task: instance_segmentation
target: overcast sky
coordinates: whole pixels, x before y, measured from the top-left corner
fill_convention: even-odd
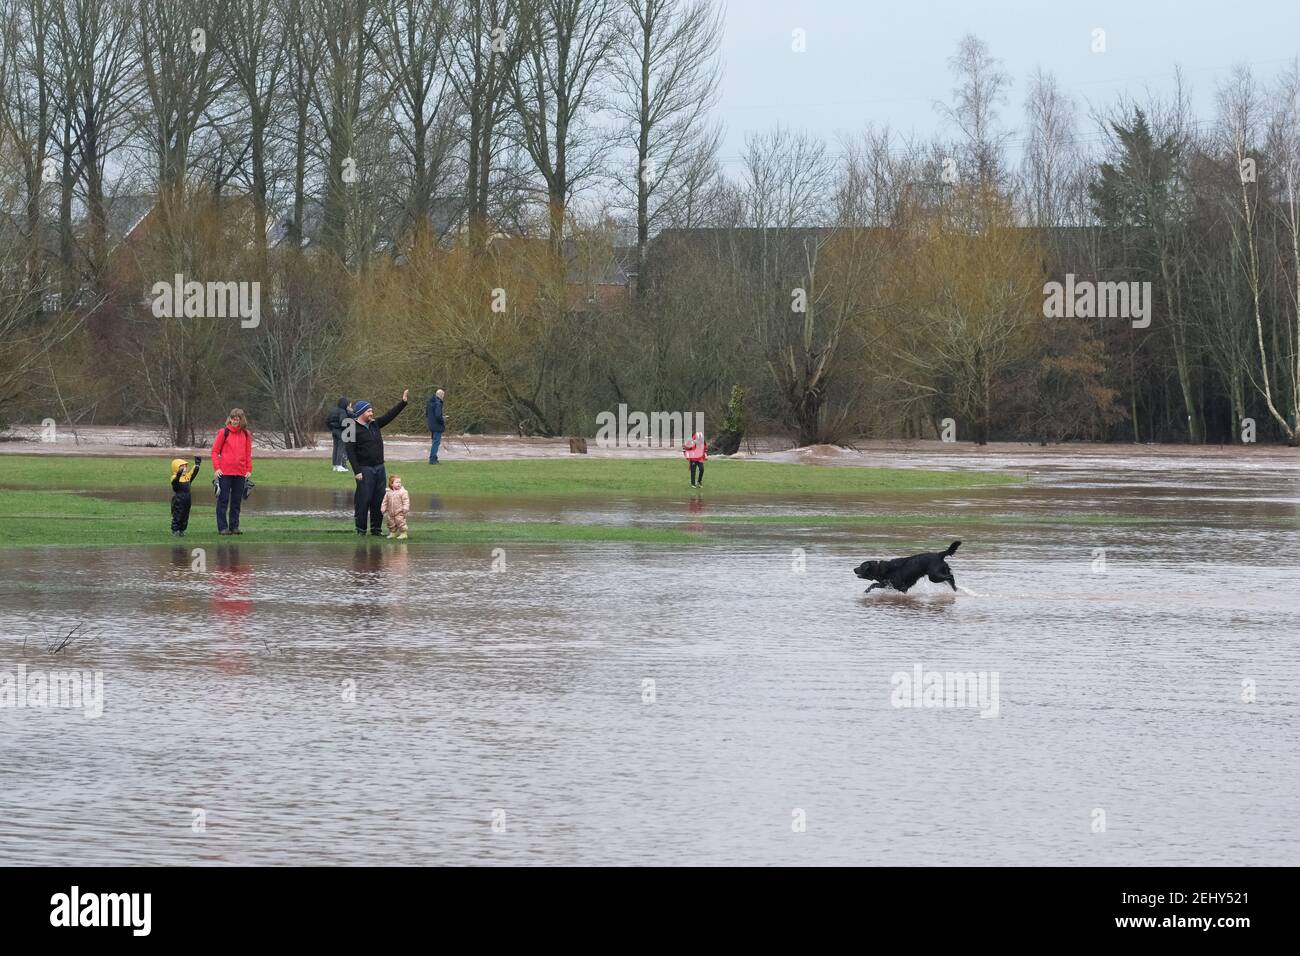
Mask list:
[[[902,133],[935,134],[943,127],[933,102],[949,100],[952,84],[947,62],[961,36],[970,31],[986,41],[1013,81],[1002,116],[1004,126],[1019,130],[1028,78],[1038,65],[1052,72],[1085,112],[1089,103],[1107,105],[1122,91],[1141,98],[1145,89],[1169,93],[1175,66],[1182,66],[1198,120],[1213,116],[1215,86],[1235,64],[1248,63],[1268,82],[1300,52],[1300,0],[928,0],[728,0],[723,51],[723,80],[718,115],[726,127],[722,156],[725,169],[735,173],[746,133],[780,124],[808,130],[833,143],[838,133],[857,131],[872,120]],[[806,30],[806,53],[792,51],[792,30]],[[1105,29],[1106,52],[1092,53],[1093,29]]]

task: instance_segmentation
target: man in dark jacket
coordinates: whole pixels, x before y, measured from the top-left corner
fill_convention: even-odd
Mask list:
[[[331,409],[327,417],[327,427],[331,434],[333,443],[332,460],[333,470],[337,472],[346,472],[342,437],[346,419],[352,417],[349,408],[350,403],[348,397],[341,397],[335,407]]]
[[[373,407],[366,401],[357,401],[353,407],[355,424],[353,440],[343,444],[357,484],[354,498],[356,531],[363,536],[366,532],[366,518],[369,514],[370,535],[378,536],[382,534],[382,504],[387,488],[387,478],[384,462],[383,440],[381,430],[402,412],[407,405],[409,390],[404,390],[401,401],[384,415],[376,418]]]
[[[443,401],[445,396],[444,389],[438,389],[426,404],[426,418],[432,441],[428,463],[433,464],[439,463],[438,452],[445,427],[445,422]]]

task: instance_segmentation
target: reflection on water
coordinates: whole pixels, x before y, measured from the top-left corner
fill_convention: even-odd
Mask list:
[[[52,708],[0,708],[0,863],[645,863],[1300,863],[1300,839],[1284,824],[1297,810],[1300,652],[1295,641],[1297,472],[1286,468],[1232,470],[1217,458],[1212,470],[1183,459],[1152,478],[1044,466],[1029,486],[937,495],[740,502],[697,495],[657,501],[428,502],[448,516],[672,524],[702,532],[691,547],[598,544],[417,547],[370,537],[337,547],[240,546],[0,551],[0,670],[86,668],[104,673],[104,716]],[[919,665],[927,671],[998,673],[1001,701],[995,720],[968,708],[894,708],[890,679]],[[864,591],[850,569],[862,560],[939,546],[959,536],[965,543],[951,562],[964,595],[922,581],[910,595]],[[988,523],[855,526],[721,524],[718,515],[893,513],[988,517]],[[93,637],[48,654],[43,639],[82,622]],[[1091,516],[1095,524],[1004,522],[1062,515]],[[791,829],[795,810],[806,813],[806,833]],[[204,810],[206,830],[193,831],[194,809]],[[1108,524],[1106,515],[1151,520]]]

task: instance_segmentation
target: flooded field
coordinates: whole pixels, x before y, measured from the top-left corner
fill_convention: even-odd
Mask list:
[[[1291,823],[1300,807],[1300,468],[1288,455],[1156,454],[924,460],[881,452],[875,464],[1011,468],[1030,476],[1023,486],[937,494],[742,500],[701,497],[498,501],[425,496],[413,500],[412,533],[443,518],[672,525],[699,535],[688,547],[627,544],[422,548],[375,540],[339,547],[252,546],[16,550],[0,551],[0,674],[75,669],[102,673],[102,716],[72,707],[0,706],[0,863],[372,863],[1300,864],[1300,837]],[[850,569],[864,559],[939,548],[963,540],[951,563],[962,593],[922,581],[910,594],[864,593]],[[347,515],[347,493],[258,488],[257,511]],[[979,699],[922,693],[933,673],[977,676]]]

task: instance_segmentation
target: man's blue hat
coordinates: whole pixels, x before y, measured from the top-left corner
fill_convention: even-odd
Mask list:
[[[372,407],[368,401],[358,400],[354,406],[354,416],[359,417],[368,409]]]

